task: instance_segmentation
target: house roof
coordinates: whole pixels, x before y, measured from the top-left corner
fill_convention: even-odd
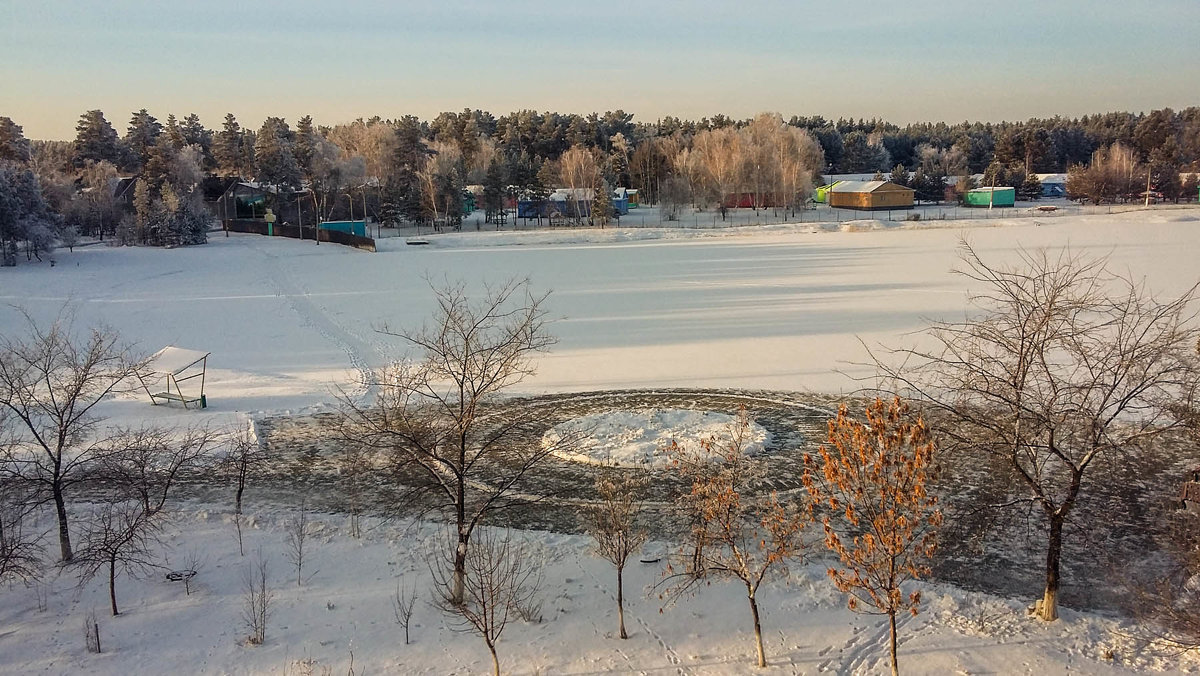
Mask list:
[[[912,188],[907,188],[885,180],[881,181],[872,180],[874,181],[842,181],[834,184],[830,191],[836,193],[871,193],[882,189],[885,191],[906,191],[913,192]]]
[[[986,193],[994,191],[997,192],[1015,192],[1015,188],[1008,186],[996,186],[994,187],[988,186],[986,187],[980,187],[972,189],[968,192],[977,193]]]

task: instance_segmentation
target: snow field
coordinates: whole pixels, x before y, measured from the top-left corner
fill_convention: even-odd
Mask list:
[[[69,569],[45,582],[46,610],[38,610],[37,589],[15,586],[5,589],[0,614],[0,673],[179,674],[298,674],[303,659],[345,674],[352,658],[356,673],[478,674],[491,668],[486,648],[476,635],[456,632],[452,621],[429,605],[427,555],[444,540],[440,527],[426,523],[365,521],[363,537],[351,538],[343,515],[310,514],[312,531],[303,587],[285,554],[284,511],[251,515],[245,530],[246,556],[239,556],[230,513],[219,506],[190,505],[176,516],[167,565],[180,565],[194,553],[201,558],[191,595],[158,574],[142,580],[118,579],[122,616],[108,616],[106,582],[98,579],[79,589]],[[497,647],[505,674],[641,673],[742,674],[753,670],[753,636],[741,586],[718,581],[664,609],[653,587],[662,578],[663,563],[630,562],[625,574],[628,640],[616,639],[615,574],[611,565],[592,555],[587,537],[538,532],[513,533],[543,570],[541,623],[511,622]],[[938,585],[923,587],[927,603],[921,615],[901,620],[901,669],[908,674],[1123,674],[1147,670],[1188,673],[1200,671],[1200,659],[1140,650],[1127,625],[1116,620],[1064,610],[1062,620],[1049,626],[1027,617],[1018,603]],[[885,618],[851,613],[824,574],[824,562],[793,566],[788,577],[772,582],[759,593],[770,673],[876,674],[887,667]],[[241,616],[244,572],[260,556],[268,560],[274,598],[265,645],[249,646]],[[421,590],[411,624],[412,645],[405,645],[390,604],[398,585]],[[104,653],[97,655],[85,652],[81,624],[89,609],[96,612]]]
[[[962,316],[970,286],[951,272],[961,234],[988,260],[1012,260],[1018,247],[1064,247],[1112,257],[1113,268],[1146,278],[1147,289],[1167,296],[1187,289],[1200,275],[1200,209],[1166,209],[1120,214],[961,222],[798,224],[713,230],[629,229],[448,234],[431,237],[428,247],[407,247],[400,238],[384,241],[378,254],[257,236],[214,237],[207,246],[166,250],[93,246],[55,253],[57,264],[0,269],[0,331],[21,332],[17,303],[45,322],[71,302],[78,328],[107,323],[148,353],[168,344],[211,351],[205,412],[148,406],[143,392],[106,402],[101,411],[115,424],[242,426],[248,419],[330,409],[338,390],[362,402],[370,399],[369,370],[404,355],[403,345],[376,329],[418,326],[433,310],[427,280],[461,279],[472,285],[528,274],[536,289],[550,290],[551,330],[560,340],[520,392],[579,392],[604,388],[735,387],[835,393],[852,391],[871,375],[864,346],[918,343],[928,319]],[[481,639],[452,631],[444,617],[419,604],[410,645],[405,647],[389,601],[398,580],[428,589],[424,550],[439,537],[433,524],[373,523],[362,540],[349,538],[343,515],[316,515],[309,583],[298,589],[284,553],[283,511],[253,513],[246,549],[269,558],[277,597],[266,646],[246,647],[241,622],[241,578],[249,557],[240,557],[225,507],[192,503],[178,514],[167,565],[178,565],[192,550],[204,559],[193,596],[160,578],[117,581],[123,616],[109,619],[104,580],[78,588],[69,569],[53,574],[41,589],[13,585],[0,591],[0,674],[298,673],[295,661],[309,658],[345,673],[353,650],[356,673],[467,674],[491,667]],[[717,583],[660,614],[657,597],[645,593],[660,578],[660,567],[633,563],[627,577],[629,642],[616,640],[611,567],[591,555],[585,537],[523,531],[545,569],[543,624],[514,623],[500,640],[501,664],[513,673],[643,673],[738,674],[750,672],[753,646],[741,590]],[[1048,625],[1027,618],[1017,602],[930,584],[922,616],[904,621],[900,659],[904,673],[1126,673],[1143,670],[1200,673],[1198,658],[1139,650],[1131,628],[1119,620],[1064,609],[1062,621]],[[771,673],[876,674],[886,666],[886,624],[848,612],[818,563],[794,566],[790,580],[765,589],[761,600]],[[614,452],[622,427],[662,439],[675,424],[609,420],[613,445],[575,460],[654,463],[648,444]],[[93,656],[83,651],[82,617],[95,607],[106,652]]]

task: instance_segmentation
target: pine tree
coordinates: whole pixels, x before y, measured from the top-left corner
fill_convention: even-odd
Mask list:
[[[1019,191],[1023,199],[1030,200],[1034,200],[1039,199],[1042,195],[1042,183],[1036,173],[1028,173]]]
[[[173,113],[168,115],[164,131],[172,146],[177,150],[182,149],[187,143],[182,129]]]
[[[240,175],[242,165],[243,151],[242,147],[243,135],[239,124],[232,113],[226,114],[222,130],[216,134],[213,146],[213,154],[218,169],[223,175],[230,176]]]
[[[311,182],[313,173],[313,161],[317,140],[311,117],[306,115],[298,120],[295,136],[294,152],[296,163],[300,170],[302,176]]]
[[[1182,186],[1181,195],[1186,200],[1191,200],[1200,199],[1200,179],[1194,171],[1188,175]]]
[[[261,127],[254,144],[254,154],[256,170],[256,181],[280,187],[292,187],[299,186],[301,181],[300,169],[296,161],[294,150],[294,135],[283,118],[275,117],[268,117]]]
[[[23,242],[27,258],[40,258],[40,254],[51,252],[61,231],[61,221],[50,209],[43,196],[38,180],[30,170],[13,165],[0,164],[0,266],[12,266],[16,264]]]
[[[420,222],[423,218],[422,192],[418,175],[432,154],[423,139],[424,134],[421,123],[416,117],[409,115],[398,120],[395,128],[396,144],[392,159],[391,181],[388,187],[389,200],[403,217],[412,222]]]
[[[162,130],[162,125],[144,108],[132,115],[124,141],[136,162],[138,170],[147,164],[152,150]]]
[[[613,214],[613,206],[612,191],[607,181],[602,180],[600,186],[595,189],[595,194],[591,208],[591,220],[602,228],[606,226]]]
[[[106,119],[101,110],[91,110],[82,114],[76,128],[77,134],[71,161],[74,167],[81,168],[87,160],[97,161],[107,161],[119,166],[126,166],[124,149],[116,131]]]
[[[892,170],[889,179],[892,183],[903,186],[909,186],[909,175],[908,171],[903,164],[897,164]]]
[[[29,141],[23,135],[23,130],[21,126],[14,123],[13,119],[0,115],[0,159],[25,164],[29,161],[31,150]]]

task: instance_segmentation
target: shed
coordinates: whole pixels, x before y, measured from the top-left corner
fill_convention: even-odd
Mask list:
[[[969,190],[964,196],[964,205],[972,207],[1013,207],[1015,203],[1015,188],[1008,186],[984,187]]]
[[[1043,197],[1066,197],[1066,183],[1067,175],[1060,173],[1043,173],[1041,174],[1035,174],[1041,183]]]
[[[842,181],[833,185],[827,192],[831,207],[857,209],[905,209],[913,207],[915,190],[887,181]]]
[[[206,369],[206,360],[210,353],[173,346],[166,346],[154,354],[148,362],[148,372],[138,374],[138,378],[154,405],[164,402],[179,401],[186,409],[189,404],[198,404],[200,408],[205,408],[207,404],[204,392]],[[186,384],[186,394],[181,384]],[[198,386],[194,381],[199,378]]]

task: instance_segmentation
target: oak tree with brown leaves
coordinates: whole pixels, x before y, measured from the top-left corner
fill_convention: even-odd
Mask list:
[[[898,675],[896,615],[901,612],[918,613],[921,597],[919,590],[904,594],[903,585],[930,575],[928,563],[936,550],[936,531],[942,520],[937,498],[925,490],[934,472],[934,446],[923,419],[911,416],[907,405],[897,397],[888,403],[878,399],[866,408],[866,423],[853,419],[844,404],[835,419],[829,421],[828,442],[819,449],[820,458],[806,454],[803,481],[814,504],[828,508],[823,518],[826,546],[839,557],[842,567],[832,567],[827,571],[839,590],[849,595],[850,609],[889,616],[891,671]]]
[[[750,417],[744,408],[724,439],[710,438],[691,446],[673,442],[670,451],[680,472],[692,481],[691,490],[681,501],[692,525],[691,541],[668,567],[663,597],[672,600],[714,577],[732,578],[741,582],[744,587],[753,622],[759,667],[767,666],[757,600],[757,592],[771,574],[785,574],[788,561],[800,558],[804,551],[803,531],[811,521],[811,511],[807,505],[800,507],[781,501],[775,493],[764,494],[758,490],[766,474],[766,462],[747,453],[750,443]]]

